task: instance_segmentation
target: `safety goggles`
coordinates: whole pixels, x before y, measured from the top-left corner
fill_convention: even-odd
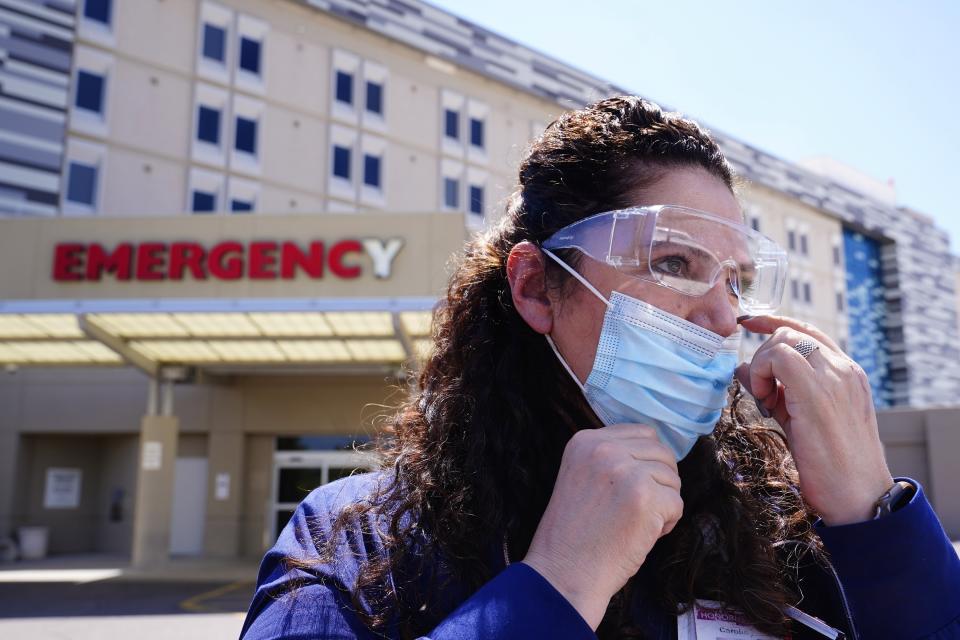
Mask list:
[[[546,250],[575,249],[628,275],[668,287],[686,295],[701,296],[713,289],[720,280],[725,280],[730,294],[736,296],[743,311],[750,314],[768,314],[779,307],[786,279],[787,259],[786,252],[772,240],[748,226],[702,211],[674,205],[658,205],[610,211],[591,216],[560,229],[541,245]]]

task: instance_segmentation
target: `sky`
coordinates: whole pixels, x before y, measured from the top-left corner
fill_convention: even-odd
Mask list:
[[[431,0],[435,4],[473,22],[696,119],[710,129],[721,131],[789,161],[828,155],[880,181],[894,180],[898,203],[931,216],[951,237],[951,251],[960,253],[960,10],[960,1],[922,0],[907,3],[890,0],[809,0],[801,2],[746,0],[719,2],[711,0],[593,0],[589,2],[551,0]]]

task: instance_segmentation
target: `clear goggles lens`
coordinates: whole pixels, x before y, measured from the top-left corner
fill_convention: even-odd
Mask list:
[[[739,307],[747,313],[756,314],[770,313],[780,305],[786,277],[787,263],[786,253],[774,241],[745,225],[705,212],[678,206],[659,205],[606,212],[583,219],[556,232],[542,246],[548,250],[575,249],[626,274],[662,285],[688,295],[703,296],[722,281],[739,300]]]

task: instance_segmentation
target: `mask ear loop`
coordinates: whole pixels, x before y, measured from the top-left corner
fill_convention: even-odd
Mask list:
[[[590,283],[580,274],[568,264],[562,260],[551,251],[545,248],[540,249],[550,257],[582,284],[590,291],[601,301],[608,307],[612,306],[610,301],[605,297]]]
[[[541,249],[545,253],[567,271],[598,298],[609,308],[612,304],[590,283],[580,274],[551,251],[542,247]],[[551,336],[545,333],[546,340],[560,362],[571,378],[585,394],[586,391],[584,386],[563,357]]]

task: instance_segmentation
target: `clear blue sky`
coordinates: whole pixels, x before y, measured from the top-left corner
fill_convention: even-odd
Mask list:
[[[951,251],[960,254],[960,2],[949,0],[907,2],[858,0],[790,2],[687,0],[595,0],[584,2],[558,0],[432,0],[438,6],[701,121],[707,125],[791,161],[827,154],[879,180],[895,179],[898,203],[930,215],[951,234]]]

